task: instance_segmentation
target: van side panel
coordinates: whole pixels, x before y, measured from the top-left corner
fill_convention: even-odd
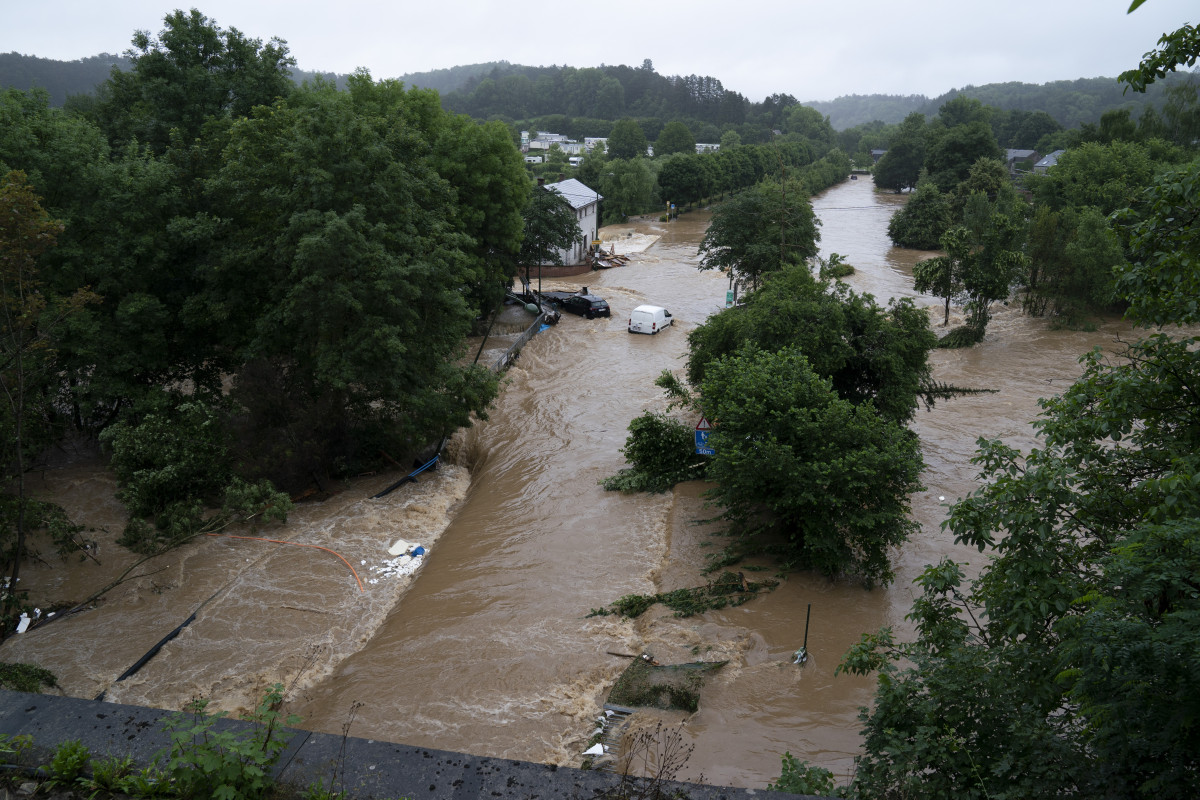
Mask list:
[[[639,306],[633,310],[629,319],[628,330],[632,333],[642,333],[655,334],[668,325],[673,321],[664,308],[655,306]]]

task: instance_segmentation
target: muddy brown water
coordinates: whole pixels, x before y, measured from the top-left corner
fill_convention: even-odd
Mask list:
[[[999,305],[985,341],[974,349],[932,353],[936,379],[999,392],[945,402],[915,418],[927,465],[924,490],[912,498],[920,532],[894,555],[896,583],[875,591],[806,574],[788,575],[776,591],[737,608],[682,620],[657,607],[635,621],[586,615],[623,595],[699,585],[705,556],[720,544],[704,519],[703,484],[687,484],[664,496],[605,493],[598,482],[624,465],[620,451],[630,419],[665,402],[652,380],[663,370],[682,371],[687,332],[724,305],[726,279],[695,268],[708,214],[696,211],[670,223],[647,222],[606,228],[603,236],[616,244],[660,237],[626,267],[544,282],[544,288],[590,288],[610,301],[612,319],[567,318],[536,336],[504,378],[504,390],[488,418],[452,441],[443,468],[376,501],[370,497],[399,476],[366,476],[346,484],[333,500],[298,507],[286,528],[231,532],[323,546],[339,553],[252,540],[210,537],[144,567],[98,608],[17,636],[0,646],[0,660],[36,662],[54,670],[69,694],[171,708],[203,694],[218,708],[243,709],[272,681],[285,681],[305,727],[339,734],[351,719],[353,735],[505,758],[578,765],[606,694],[628,660],[611,654],[651,652],[661,662],[729,659],[702,690],[697,714],[671,716],[695,750],[679,778],[758,788],[778,776],[784,751],[849,777],[860,746],[858,708],[871,702],[872,680],[833,675],[840,657],[864,633],[889,625],[902,633],[922,567],[947,556],[979,566],[982,555],[956,545],[941,528],[946,504],[972,490],[977,470],[969,463],[978,436],[995,437],[1029,448],[1038,399],[1065,388],[1079,374],[1078,356],[1095,346],[1109,347],[1129,327],[1113,319],[1091,333],[1051,330],[1047,322]],[[928,254],[891,248],[885,224],[904,198],[876,191],[862,178],[832,188],[813,200],[822,224],[822,254],[837,252],[858,269],[846,282],[880,300],[912,296],[911,265]],[[61,499],[77,519],[108,530],[93,532],[103,566],[47,558],[23,572],[39,603],[78,599],[132,560],[111,543],[124,523],[110,474],[84,458],[37,476],[36,490]],[[641,302],[668,306],[676,324],[657,336],[632,336],[624,329],[629,311]],[[424,543],[430,551],[414,578],[381,572],[394,539]],[[197,609],[197,619],[135,676],[113,685],[115,677]],[[809,605],[808,664],[792,665],[791,653],[802,644]],[[524,321],[507,319],[496,332],[510,337]]]

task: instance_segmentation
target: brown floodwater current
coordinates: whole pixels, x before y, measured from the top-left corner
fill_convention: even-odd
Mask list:
[[[669,223],[641,222],[603,230],[618,252],[659,236],[626,266],[542,284],[571,291],[584,284],[610,301],[612,319],[568,317],[534,337],[505,377],[502,393],[487,418],[451,441],[443,468],[378,500],[370,498],[399,475],[366,476],[347,483],[332,500],[298,506],[285,527],[231,533],[319,545],[339,553],[243,539],[211,537],[144,566],[99,607],[14,637],[0,646],[0,661],[34,661],[55,671],[68,694],[174,709],[202,694],[217,708],[246,709],[269,682],[284,681],[305,727],[338,734],[353,716],[352,735],[496,757],[578,765],[608,691],[628,660],[611,653],[651,653],[661,662],[729,660],[704,686],[695,715],[663,714],[695,749],[680,778],[759,789],[778,776],[784,751],[849,777],[860,745],[858,709],[870,703],[873,680],[833,674],[841,656],[861,635],[886,625],[906,634],[914,580],[926,565],[948,556],[978,568],[985,556],[957,545],[941,527],[947,504],[975,488],[977,470],[969,462],[981,435],[1030,448],[1038,399],[1062,391],[1079,373],[1078,356],[1096,346],[1109,348],[1129,327],[1113,319],[1092,332],[1053,330],[1047,320],[1023,316],[1016,307],[997,306],[985,341],[972,349],[931,353],[936,380],[998,390],[920,409],[913,424],[923,443],[926,489],[911,498],[919,533],[894,553],[895,583],[875,590],[810,574],[788,574],[776,590],[737,608],[680,620],[658,605],[634,621],[587,614],[623,596],[700,585],[706,555],[718,546],[698,482],[658,496],[606,493],[598,483],[624,466],[621,450],[631,418],[666,404],[653,379],[664,370],[683,372],[687,333],[725,305],[726,278],[695,269],[708,212],[694,212]],[[892,248],[885,227],[904,197],[875,192],[868,178],[837,185],[814,199],[824,256],[837,251],[857,270],[846,283],[880,300],[913,296],[911,269],[926,253]],[[111,543],[124,523],[112,476],[92,460],[69,460],[35,477],[34,489],[61,500],[77,520],[98,528],[99,560],[64,563],[49,555],[22,573],[39,603],[81,599],[133,559]],[[642,302],[667,306],[676,324],[655,337],[628,334],[628,312]],[[382,569],[396,538],[424,544],[430,550],[416,576],[399,577]],[[116,677],[197,608],[197,618],[137,674],[118,684]],[[811,604],[807,665],[793,665]],[[934,324],[942,321],[937,299],[916,297],[917,304],[934,307]],[[515,331],[526,323],[519,311],[508,326]]]

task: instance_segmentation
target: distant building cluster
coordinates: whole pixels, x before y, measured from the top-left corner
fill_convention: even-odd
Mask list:
[[[581,163],[585,154],[590,153],[599,145],[607,146],[607,137],[587,137],[581,142],[569,138],[565,135],[546,131],[535,131],[532,137],[530,131],[524,130],[520,132],[521,140],[521,150],[525,157],[525,162],[531,164],[545,163],[545,155],[537,155],[538,152],[547,154],[555,144],[561,151],[569,156],[569,161],[572,166],[577,166]],[[696,143],[695,150],[697,154],[720,151],[720,143]],[[647,155],[654,156],[653,147],[649,146]]]
[[[549,151],[555,144],[563,152],[569,155],[581,156],[594,148],[597,142],[606,142],[606,139],[598,138],[586,138],[583,143],[570,139],[566,135],[543,131],[538,131],[531,137],[529,131],[521,131],[521,149],[524,154],[533,151]]]

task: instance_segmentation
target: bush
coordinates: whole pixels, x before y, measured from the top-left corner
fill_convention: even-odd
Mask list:
[[[776,783],[768,784],[768,790],[773,791],[809,795],[833,796],[836,789],[834,778],[831,772],[820,767],[813,766],[792,756],[788,751],[782,758],[782,769],[780,778]]]
[[[49,766],[50,777],[48,783],[52,786],[69,786],[74,784],[83,772],[84,767],[88,765],[90,758],[90,753],[87,747],[78,740],[71,740],[61,743],[56,749]]]
[[[938,340],[937,347],[941,349],[955,349],[972,346],[983,340],[985,333],[984,329],[978,326],[964,325],[951,330],[947,335]]]
[[[206,700],[195,700],[189,706],[190,715],[176,714],[165,723],[171,745],[159,754],[156,761],[166,758],[165,775],[171,780],[178,796],[184,798],[215,798],[219,800],[234,800],[263,797],[274,784],[269,772],[285,747],[290,736],[279,736],[280,724],[298,724],[299,717],[280,718],[283,686],[276,683],[264,696],[255,713],[244,718],[256,724],[249,731],[215,730],[215,724],[224,714],[205,714]]]
[[[51,671],[34,665],[19,663],[0,663],[0,688],[29,693],[40,693],[42,686],[51,687],[57,686],[56,677]]]
[[[629,428],[630,434],[622,451],[632,466],[604,480],[602,484],[606,490],[661,492],[668,490],[677,483],[702,477],[705,465],[695,452],[695,442],[693,430],[677,420],[660,413],[647,412],[631,421]]]
[[[143,414],[138,421],[123,420],[111,426],[100,434],[101,443],[112,453],[111,465],[120,483],[119,496],[133,516],[145,517],[154,515],[174,504],[212,495],[226,484],[230,475],[228,450],[218,410],[198,400],[183,400],[162,395],[153,409]]]

